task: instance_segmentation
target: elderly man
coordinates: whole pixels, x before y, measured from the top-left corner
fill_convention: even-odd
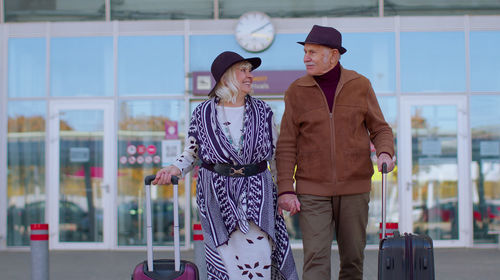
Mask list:
[[[280,136],[277,144],[278,198],[279,210],[289,211],[291,215],[299,212],[299,222],[302,233],[304,253],[303,280],[331,279],[331,246],[335,233],[340,255],[340,268],[339,279],[362,279],[367,220],[371,186],[371,177],[374,171],[370,156],[370,140],[374,144],[378,157],[377,164],[380,171],[384,162],[390,172],[393,168],[394,144],[392,130],[384,118],[369,80],[354,71],[345,69],[339,64],[340,56],[347,51],[342,45],[342,34],[334,28],[314,25],[304,42],[297,42],[304,45],[304,63],[307,70],[307,74],[293,82],[285,92],[285,110],[281,124]]]

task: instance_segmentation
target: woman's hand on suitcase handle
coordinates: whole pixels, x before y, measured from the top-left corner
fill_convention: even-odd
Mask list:
[[[391,172],[394,168],[395,164],[395,159],[391,158],[392,157],[388,154],[383,152],[378,156],[377,161],[378,170],[381,172],[382,172],[382,165],[385,163],[387,166],[387,172]]]
[[[180,169],[173,165],[170,165],[170,166],[163,168],[156,173],[156,178],[152,182],[153,185],[167,185],[171,183],[171,177],[174,176],[178,176],[182,175]]]

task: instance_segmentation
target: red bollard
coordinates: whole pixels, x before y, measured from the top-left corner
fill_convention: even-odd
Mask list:
[[[197,265],[199,272],[200,278],[198,279],[203,280],[207,279],[207,272],[205,256],[205,249],[203,233],[201,224],[193,224],[193,241],[194,245],[195,263]]]
[[[395,231],[398,231],[398,223],[386,223],[386,237],[393,237]],[[382,233],[379,233],[379,239],[382,239]],[[382,231],[382,223],[381,224],[380,222],[379,227]]]
[[[31,280],[49,280],[49,265],[48,242],[49,238],[48,231],[48,224],[31,224],[31,233],[30,237],[31,253]]]

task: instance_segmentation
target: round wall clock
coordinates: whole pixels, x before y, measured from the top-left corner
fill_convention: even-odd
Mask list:
[[[259,52],[268,48],[273,42],[275,34],[275,30],[273,25],[269,16],[264,13],[254,11],[245,13],[239,18],[235,29],[235,36],[238,43],[242,48],[250,52]]]

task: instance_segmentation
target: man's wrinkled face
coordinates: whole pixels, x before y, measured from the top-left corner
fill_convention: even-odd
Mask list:
[[[306,43],[304,46],[304,63],[308,74],[314,76],[318,76],[326,73],[335,67],[340,57],[340,54],[337,49],[332,49],[328,47],[322,45],[314,44],[310,44]]]

